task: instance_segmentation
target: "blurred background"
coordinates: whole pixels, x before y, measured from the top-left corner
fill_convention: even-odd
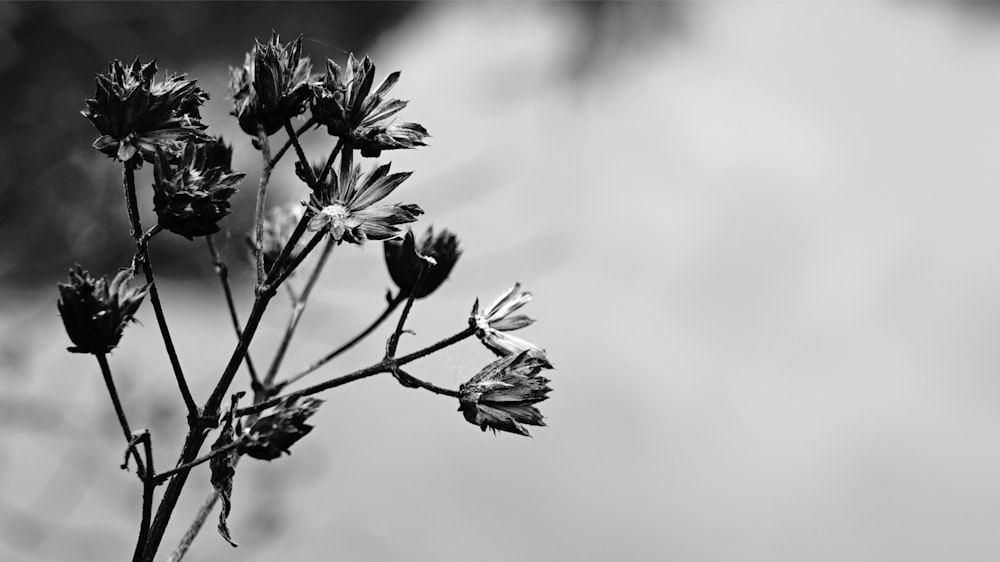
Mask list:
[[[491,300],[517,280],[536,295],[526,311],[540,322],[518,334],[547,349],[555,366],[552,398],[541,406],[549,424],[528,438],[483,433],[463,420],[453,401],[375,377],[327,393],[314,430],[287,458],[239,465],[230,527],[240,548],[233,550],[214,531],[214,514],[186,560],[381,560],[990,561],[1000,559],[1000,452],[995,443],[1000,424],[1000,258],[993,242],[1000,236],[1000,157],[1000,10],[995,3],[805,2],[459,4],[394,2],[317,4],[0,4],[0,471],[0,560],[121,560],[131,553],[140,501],[134,475],[118,470],[123,446],[95,361],[71,353],[55,308],[56,285],[76,261],[96,273],[112,273],[131,257],[117,166],[89,147],[96,133],[79,112],[110,59],[156,58],[161,69],[186,72],[213,95],[203,113],[212,130],[237,145],[234,168],[248,172],[224,237],[243,316],[252,296],[244,246],[260,159],[228,113],[227,68],[241,63],[254,37],[300,35],[317,67],[350,51],[373,56],[380,76],[403,69],[395,96],[412,101],[402,118],[423,123],[434,136],[428,149],[383,154],[397,169],[417,172],[395,195],[428,211],[420,223],[456,230],[466,252],[442,290],[415,307],[402,350],[414,350],[462,328],[474,299]],[[151,245],[168,317],[196,397],[207,397],[235,342],[204,245],[163,235]],[[295,371],[349,338],[381,311],[388,280],[379,245],[337,249],[284,364]],[[158,468],[172,464],[182,437],[183,412],[148,304],[110,359],[133,426],[152,429]],[[492,358],[471,341],[416,364],[412,374],[455,388]],[[166,557],[209,490],[207,468],[195,470],[163,544]],[[312,377],[312,383],[369,364],[380,355],[388,328]],[[270,358],[286,322],[288,302],[276,299],[251,350],[259,364]],[[286,161],[277,169],[269,191],[274,205],[307,198]],[[318,130],[305,140],[314,155],[334,144]],[[153,224],[151,192],[141,202],[145,224]]]

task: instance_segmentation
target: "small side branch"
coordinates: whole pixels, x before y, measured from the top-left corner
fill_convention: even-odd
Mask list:
[[[242,338],[242,330],[228,278],[228,267],[225,261],[221,257],[216,248],[214,242],[214,235],[205,236],[205,238],[210,255],[224,293],[230,317],[237,339]],[[245,360],[251,381],[251,388],[256,391],[263,388],[249,353],[248,351],[245,356]]]

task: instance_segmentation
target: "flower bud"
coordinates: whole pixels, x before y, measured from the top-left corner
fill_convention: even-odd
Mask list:
[[[323,400],[309,397],[298,403],[294,400],[281,404],[274,413],[259,419],[247,429],[239,449],[243,453],[255,458],[269,461],[280,457],[282,453],[290,454],[290,447],[314,428],[305,421],[317,411]]]
[[[418,246],[412,231],[408,231],[403,241],[389,240],[384,243],[385,260],[391,277],[403,296],[413,294],[415,298],[423,298],[434,292],[447,278],[462,253],[458,246],[458,238],[446,229],[435,235],[432,227],[429,227]],[[419,288],[414,290],[421,268],[425,268]],[[425,258],[430,258],[434,263],[429,263]]]
[[[309,58],[301,55],[301,38],[283,45],[275,32],[269,42],[263,43],[256,41],[252,51],[246,55],[244,65],[239,68],[231,68],[230,88],[233,101],[232,114],[237,117],[242,130],[251,136],[256,136],[260,127],[269,136],[281,129],[286,121],[303,113],[311,95],[310,80],[312,67]]]
[[[230,212],[229,198],[238,190],[234,187],[246,174],[226,172],[222,167],[208,167],[205,149],[189,143],[175,169],[167,156],[159,151],[154,168],[154,207],[161,227],[191,240],[195,237],[219,232],[218,222]]]
[[[549,380],[539,374],[542,369],[552,369],[551,365],[544,356],[527,351],[503,357],[488,365],[471,379],[459,387],[460,410],[468,422],[478,426],[484,431],[490,429],[530,436],[524,425],[545,426],[542,415],[534,405],[546,399],[551,390],[548,384]]]
[[[146,288],[131,289],[126,285],[132,276],[127,269],[120,272],[109,282],[106,278],[93,279],[88,272],[78,265],[71,269],[68,283],[58,285],[60,296],[57,306],[67,333],[74,346],[67,348],[73,353],[107,353],[117,346],[127,323],[134,320],[134,316],[146,293]]]

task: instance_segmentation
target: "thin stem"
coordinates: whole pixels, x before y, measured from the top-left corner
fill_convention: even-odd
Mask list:
[[[257,137],[264,163],[258,188],[255,211],[255,247],[257,279],[255,291],[259,292],[264,282],[265,274],[263,244],[263,226],[266,201],[267,187],[271,175],[272,167],[268,164],[271,160],[270,147],[268,137],[261,125],[258,129]]]
[[[230,443],[216,449],[214,449],[202,456],[192,461],[179,465],[172,469],[156,475],[155,482],[158,486],[176,474],[180,472],[189,470],[194,467],[209,461],[217,456],[231,451],[241,445],[241,441],[237,439]]]
[[[407,372],[397,368],[397,373],[402,378],[401,382],[405,380],[404,385],[413,388],[422,388],[436,394],[456,398],[460,398],[460,393],[457,391],[437,386],[433,384],[414,377]]]
[[[404,307],[399,319],[395,330],[387,342],[385,358],[390,359],[394,358],[403,329],[415,298],[416,293],[420,286],[427,268],[427,263],[422,263],[415,282],[412,286]]]
[[[292,310],[287,327],[278,349],[263,382],[265,387],[270,387],[274,380],[287,351],[306,306],[310,295],[320,276],[333,250],[336,246],[336,240],[331,237],[327,237],[327,241],[305,285],[299,295],[293,299]]]
[[[118,394],[105,353],[95,353],[94,356],[96,357],[101,369],[103,377],[117,417],[127,443],[131,443],[133,436]],[[134,446],[130,444],[127,449],[136,460],[137,474],[141,476],[145,472],[145,468],[141,458]],[[126,457],[126,462],[123,468],[127,467],[128,454]]]
[[[217,503],[219,498],[218,492],[213,489],[203,503],[188,529],[169,558],[169,562],[179,562],[185,555],[199,533],[205,522]],[[234,463],[238,461],[239,457],[235,457]]]
[[[271,168],[274,168],[283,156],[292,145],[290,137],[285,143],[275,154],[273,158],[266,165]],[[296,137],[300,137],[311,127],[316,124],[316,120],[314,117],[310,117],[296,132]]]
[[[282,269],[277,279],[268,281],[268,285],[272,290],[284,282],[304,260],[318,244],[326,234],[326,231],[322,230],[317,232],[309,241],[301,252],[296,255],[287,266]]]
[[[184,376],[166,321],[158,293],[154,275],[146,244],[142,243],[141,226],[137,203],[135,188],[134,168],[132,163],[126,161],[123,165],[123,183],[131,231],[149,289],[150,302],[152,303],[159,328],[181,395],[187,409],[189,427],[197,426],[199,413]]]
[[[257,413],[277,405],[284,401],[311,395],[345,384],[381,373],[391,372],[401,366],[416,360],[461,341],[475,334],[475,328],[469,327],[462,331],[423,349],[401,357],[390,359],[385,359],[371,366],[356,371],[309,387],[267,400],[246,408],[238,409],[234,412],[237,417]]]
[[[352,339],[313,363],[302,371],[290,377],[275,387],[282,388],[299,380],[323,366],[330,361],[348,350],[368,336],[384,322],[405,299],[401,292],[389,301],[384,311],[367,327]]]
[[[326,178],[332,170],[333,164],[338,153],[340,152],[344,145],[344,139],[341,137],[332,151],[331,152],[318,180],[321,185],[324,182]]]
[[[289,141],[295,149],[298,157],[308,181],[307,182],[312,189],[315,186],[317,181],[310,164],[300,144],[298,136],[293,128],[289,119],[285,119],[284,126],[289,137]]]
[[[236,335],[238,339],[242,337],[241,323],[240,323],[228,278],[228,267],[225,261],[221,257],[214,243],[214,235],[208,235],[205,238],[211,258],[222,287],[233,327]],[[260,380],[248,351],[245,357],[245,361],[251,380],[251,388],[255,390],[262,388]]]
[[[131,446],[141,441],[144,445],[146,460],[146,469],[143,473],[143,494],[142,513],[139,534],[133,556],[133,562],[140,562],[147,542],[152,512],[153,497],[155,488],[154,477],[155,473],[150,434],[148,430],[144,430],[142,433],[132,439]]]

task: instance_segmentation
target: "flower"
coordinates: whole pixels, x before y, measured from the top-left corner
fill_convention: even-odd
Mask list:
[[[70,270],[68,283],[58,285],[60,296],[57,306],[67,333],[74,346],[67,348],[73,353],[106,353],[117,347],[127,323],[134,320],[134,316],[146,293],[146,288],[131,289],[126,285],[132,276],[128,270],[120,271],[110,282],[105,278],[94,279],[78,265]]]
[[[256,40],[251,52],[247,53],[243,66],[230,69],[230,90],[234,105],[231,114],[237,117],[242,130],[255,137],[261,127],[269,137],[281,129],[286,121],[303,113],[311,94],[310,83],[312,68],[309,58],[301,55],[301,36],[292,43],[282,44],[277,33],[273,33],[271,40],[263,44]]]
[[[551,389],[547,384],[549,380],[539,375],[542,369],[552,369],[551,365],[544,356],[534,354],[529,351],[523,351],[515,355],[508,355],[489,364],[467,382],[459,386],[460,410],[468,422],[478,426],[484,431],[490,429],[531,436],[524,425],[544,426],[543,417],[534,405],[546,399]]]
[[[429,227],[422,239],[418,248],[412,231],[408,231],[403,241],[395,240],[387,240],[384,244],[385,260],[391,277],[403,296],[413,294],[414,298],[423,298],[434,292],[447,278],[462,253],[458,246],[458,238],[446,229],[435,235],[432,227]],[[420,286],[414,291],[421,269],[426,266]]]
[[[314,117],[322,124],[327,126],[329,134],[344,138],[361,151],[363,157],[378,157],[382,150],[397,149],[407,149],[425,145],[424,139],[429,135],[424,127],[415,123],[393,123],[392,118],[407,105],[407,101],[383,98],[397,83],[401,74],[398,70],[390,74],[372,94],[375,64],[367,56],[359,62],[353,54],[349,55],[346,72],[334,61],[327,59],[327,73],[320,82],[313,86],[312,108]]]
[[[530,325],[535,321],[525,315],[513,315],[511,314],[532,300],[531,293],[520,291],[520,283],[516,283],[512,288],[496,299],[484,313],[479,313],[479,302],[477,298],[472,310],[469,321],[470,326],[476,329],[476,335],[483,343],[487,347],[500,356],[515,354],[527,350],[540,355],[544,355],[544,351],[536,346],[522,339],[503,332],[513,331]]]
[[[232,171],[231,165],[233,152],[233,146],[226,143],[223,138],[220,136],[211,139],[210,141],[204,144],[205,158],[205,168],[219,168],[228,173]]]
[[[273,414],[260,418],[245,431],[239,451],[254,458],[269,461],[280,457],[282,453],[290,454],[290,447],[314,428],[305,421],[317,411],[323,400],[309,397],[299,403],[293,399],[280,405]]]
[[[347,178],[340,178],[332,171],[324,182],[315,187],[307,206],[314,214],[308,225],[309,230],[316,231],[327,229],[333,238],[361,245],[367,240],[380,241],[398,237],[402,234],[399,225],[415,221],[424,212],[416,204],[398,204],[376,205],[410,176],[411,172],[389,174],[390,163],[375,168],[362,179],[360,165],[356,166]],[[302,175],[303,171],[300,165],[298,172]]]
[[[292,204],[272,208],[264,218],[263,225],[262,250],[264,254],[264,263],[265,271],[269,271],[290,238],[305,209],[301,204]],[[254,232],[245,236],[252,253],[255,245]],[[289,257],[293,259],[295,255],[294,250]]]
[[[230,213],[229,199],[236,191],[235,186],[246,174],[226,172],[222,167],[208,168],[205,148],[189,143],[176,169],[162,152],[158,152],[154,168],[154,207],[161,227],[191,240],[195,237],[219,232],[218,221]]]
[[[197,87],[195,81],[185,79],[186,75],[170,74],[161,82],[153,82],[157,69],[155,61],[142,65],[137,57],[129,67],[117,60],[111,62],[108,73],[97,75],[95,98],[86,100],[87,107],[81,112],[97,129],[101,135],[93,144],[94,148],[125,163],[138,156],[149,162],[153,161],[157,147],[169,154],[179,153],[183,148],[182,143],[186,141],[206,141],[211,138],[203,132],[207,127],[201,120],[199,108],[209,97],[208,93]]]

